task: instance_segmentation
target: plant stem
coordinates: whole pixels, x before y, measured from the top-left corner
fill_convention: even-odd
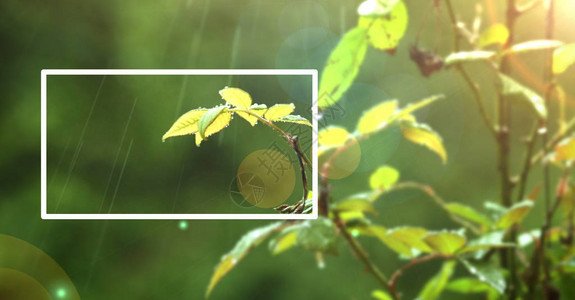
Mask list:
[[[495,138],[497,134],[496,129],[493,124],[488,114],[486,109],[478,85],[474,82],[469,74],[466,70],[461,64],[457,64],[456,69],[459,71],[469,87],[473,91],[474,99],[479,110],[481,116],[486,126],[493,135]],[[454,41],[453,39],[455,53],[461,51],[461,36],[457,29],[458,28],[457,21],[454,10],[452,4],[450,0],[445,0],[449,15],[450,19],[454,32]]]
[[[290,140],[290,144],[296,153],[298,157],[299,166],[300,168],[303,188],[303,192],[302,201],[305,201],[307,198],[309,190],[308,188],[307,177],[303,159],[301,158],[304,156],[299,145],[299,139],[296,135],[296,137],[290,137],[289,142]],[[302,212],[305,206],[306,205],[301,205]]]
[[[395,290],[396,285],[397,281],[401,275],[409,269],[419,264],[432,260],[436,258],[449,258],[453,257],[449,255],[445,255],[437,253],[433,253],[428,255],[412,259],[411,261],[400,268],[393,273],[391,279],[389,280],[389,284],[392,289]]]
[[[349,232],[339,217],[338,212],[334,212],[334,221],[336,225],[348,243],[350,247],[356,256],[363,262],[367,269],[378,281],[391,295],[392,299],[399,299],[399,296],[393,287],[389,283],[387,277],[384,275],[370,258],[368,254],[359,242]]]

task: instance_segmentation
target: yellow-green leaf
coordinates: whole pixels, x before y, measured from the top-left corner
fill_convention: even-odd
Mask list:
[[[556,150],[555,158],[560,160],[564,160],[567,161],[575,159],[575,137],[572,136],[564,139],[559,143],[555,146],[555,152]]]
[[[247,109],[252,113],[256,114],[261,117],[262,116],[263,116],[267,109],[267,106],[264,104],[254,104]],[[238,111],[237,114],[251,124],[251,126],[255,126],[257,124],[258,118],[246,112],[242,112]]]
[[[432,250],[422,239],[428,232],[425,228],[411,227],[401,227],[399,228],[395,228],[387,231],[387,236],[403,243],[407,246],[414,249],[424,252],[431,252]]]
[[[222,257],[220,262],[216,267],[209,284],[206,293],[206,298],[208,297],[218,282],[230,271],[235,267],[240,260],[242,260],[249,251],[260,243],[271,234],[280,228],[283,222],[277,222],[266,226],[252,230],[246,234],[238,241],[233,249]]]
[[[527,201],[518,202],[504,212],[501,216],[496,223],[496,227],[499,229],[506,229],[517,223],[519,223],[524,219],[527,214],[532,208],[534,204],[532,201],[527,200]]]
[[[373,17],[380,17],[388,15],[393,9],[397,3],[402,0],[366,0],[360,4],[357,11],[360,16]]]
[[[273,255],[276,255],[281,253],[291,248],[297,244],[297,231],[292,230],[280,236],[274,240],[270,243],[270,249]]]
[[[575,62],[575,43],[571,43],[558,48],[554,50],[553,57],[553,73],[556,74],[562,73],[571,65]]]
[[[520,100],[527,104],[529,108],[537,114],[540,118],[545,119],[547,118],[547,110],[545,106],[543,98],[532,90],[524,86],[510,77],[503,74],[499,74],[501,81],[502,94],[509,96],[518,96]]]
[[[476,51],[462,52],[458,52],[450,54],[445,60],[445,66],[448,66],[460,63],[466,62],[479,61],[488,60],[496,56],[496,52],[490,51],[482,51],[478,50]]]
[[[391,120],[402,120],[406,121],[415,122],[415,117],[411,114],[416,111],[440,99],[445,97],[442,95],[434,95],[417,102],[408,104],[405,108],[402,109],[392,116]]]
[[[370,201],[366,199],[356,198],[351,198],[336,203],[333,207],[333,210],[338,211],[357,211],[368,212],[373,214],[377,213],[375,209]]]
[[[445,149],[443,145],[442,138],[426,124],[403,122],[401,125],[402,134],[404,137],[412,142],[425,146],[429,149],[436,153],[441,159],[444,164],[447,160],[447,154]]]
[[[401,174],[397,170],[391,167],[387,166],[382,166],[372,173],[369,180],[370,185],[371,189],[388,189],[394,185],[398,180]]]
[[[489,227],[493,224],[490,219],[484,215],[476,211],[472,208],[468,206],[462,204],[456,203],[448,203],[443,207],[448,211],[460,217],[482,225]]]
[[[442,254],[450,255],[455,253],[464,246],[466,242],[466,238],[458,232],[443,231],[439,232],[428,233],[424,238],[423,236],[423,241],[432,249]]]
[[[320,146],[335,146],[335,147],[344,145],[347,140],[349,136],[349,132],[345,128],[337,126],[331,126],[323,129],[319,131],[318,136],[318,142]]]
[[[269,120],[270,121],[276,121],[291,114],[294,111],[295,107],[293,104],[276,104],[268,109],[265,113],[264,115],[265,119]]]
[[[204,140],[208,137],[220,131],[229,125],[231,118],[231,114],[226,106],[219,106],[209,110],[202,116],[198,122],[198,132],[196,135],[196,144],[198,147],[202,140]]]
[[[331,106],[341,99],[344,94],[350,87],[359,71],[361,65],[364,59],[367,49],[368,42],[366,29],[362,28],[356,27],[345,34],[336,47],[331,53],[324,69],[322,73],[319,88],[319,97],[318,104],[319,108],[323,109]]]
[[[485,47],[490,45],[497,44],[504,45],[507,41],[509,37],[509,32],[506,26],[502,24],[494,24],[485,30],[480,34],[478,42],[480,47]]]
[[[377,300],[393,300],[393,298],[386,292],[382,290],[375,290],[371,292],[371,297]]]
[[[537,50],[541,50],[555,48],[562,46],[564,43],[560,41],[552,40],[532,40],[534,41],[529,41],[514,45],[505,51],[503,55],[514,53],[515,54],[520,53]]]
[[[397,107],[397,100],[392,100],[381,103],[375,106],[363,113],[362,117],[359,119],[357,127],[357,132],[361,134],[368,134],[374,132],[383,127],[387,125],[390,118],[394,113]]]
[[[198,132],[198,122],[203,115],[209,110],[206,109],[196,109],[188,112],[184,114],[179,118],[176,121],[167,132],[163,135],[162,140],[172,137],[193,134]]]
[[[299,124],[308,126],[313,127],[311,123],[305,118],[298,115],[289,115],[276,120],[280,122],[285,122]]]
[[[368,30],[368,42],[375,48],[381,50],[393,50],[398,46],[399,42],[404,35],[408,24],[408,15],[406,6],[403,1],[399,1],[394,5],[392,10],[387,15],[380,17],[369,17],[361,16],[359,19],[358,27],[365,28]]]
[[[230,104],[234,106],[239,108],[248,109],[252,105],[252,101],[251,97],[248,93],[243,90],[238,88],[227,87],[219,91],[219,93],[224,100]]]

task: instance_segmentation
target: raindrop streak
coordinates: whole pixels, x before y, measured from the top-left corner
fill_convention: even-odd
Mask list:
[[[236,64],[237,56],[237,55],[239,47],[239,43],[241,35],[241,26],[236,26],[236,27],[233,38],[231,55],[229,68],[233,70]],[[233,75],[229,75],[228,78],[227,86],[231,86]]]
[[[66,143],[63,153],[62,153],[54,171],[51,179],[47,186],[47,191],[50,191],[50,187],[51,187],[53,183],[55,178],[56,178],[56,174],[58,174],[60,168],[65,157],[66,157],[66,152],[67,154],[69,146],[71,138],[72,137],[69,137]]]
[[[196,33],[191,44],[190,53],[191,53],[191,57],[189,57],[188,62],[191,60],[194,62],[194,66],[197,67],[197,58],[199,54],[199,49],[202,41],[208,14],[210,9],[210,4],[211,0],[207,0],[203,11],[202,18],[199,29]]]
[[[254,6],[256,6],[255,11],[255,15],[253,19],[252,25],[250,31],[251,40],[255,38],[255,31],[257,27],[258,22],[259,23],[261,7],[262,6],[261,2],[263,1],[259,0],[257,4]]]
[[[118,150],[115,157],[110,175],[108,179],[107,183],[99,210],[97,211],[101,213],[103,208],[108,191],[111,184],[111,182],[121,151],[127,132],[128,129],[131,122],[132,116],[136,106],[138,99],[137,97],[134,101],[134,102],[127,121],[125,126]]]
[[[71,164],[68,170],[67,178],[55,208],[55,212],[57,212],[59,208],[61,201],[65,194],[71,175],[72,174],[81,151],[85,134],[90,121],[93,114],[94,109],[98,101],[100,93],[105,81],[106,77],[107,76],[103,76],[95,96],[87,118],[85,123],[80,134],[79,141],[76,148],[74,155],[73,155]]]
[[[181,185],[182,180],[184,172],[185,166],[185,164],[182,164],[180,172],[180,174],[178,182],[176,189],[172,206],[172,213],[173,211],[174,213],[177,202]]]
[[[183,99],[186,93],[189,76],[184,76],[180,90],[177,104],[176,105],[176,110],[174,115],[174,119],[176,119],[181,115],[181,111],[183,103]]]
[[[129,145],[120,173],[111,201],[107,214],[111,213],[116,197],[124,172],[126,165],[127,162],[130,154],[134,139],[132,138]]]

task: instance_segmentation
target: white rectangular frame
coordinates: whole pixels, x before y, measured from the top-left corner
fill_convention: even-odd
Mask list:
[[[41,218],[47,220],[210,220],[237,220],[241,219],[250,220],[278,220],[317,219],[318,215],[318,149],[318,142],[317,138],[318,126],[318,71],[314,69],[195,69],[43,69],[41,73]],[[68,214],[48,213],[47,208],[47,75],[303,75],[312,76],[312,144],[313,156],[312,160],[313,168],[312,175],[313,205],[312,214],[152,214],[137,214],[121,213],[99,214],[72,213]]]

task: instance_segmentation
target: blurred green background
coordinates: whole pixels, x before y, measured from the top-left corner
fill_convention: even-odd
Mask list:
[[[1,130],[0,232],[26,241],[45,251],[67,272],[83,299],[201,299],[216,262],[247,229],[263,225],[265,221],[188,221],[184,227],[177,221],[44,221],[40,219],[40,69],[135,68],[314,68],[320,70],[342,33],[355,26],[358,1],[223,1],[219,0],[177,1],[5,1],[0,2],[1,88]],[[77,163],[98,162],[84,167],[103,178],[109,175],[127,119],[135,99],[139,98],[129,130],[132,138],[151,152],[134,152],[133,156],[146,164],[130,164],[121,191],[130,206],[144,211],[170,209],[176,199],[180,209],[190,208],[197,192],[198,207],[203,207],[207,198],[219,202],[224,209],[232,207],[227,192],[220,190],[224,179],[212,179],[213,185],[198,187],[188,183],[211,168],[226,169],[254,149],[259,135],[267,135],[267,128],[251,128],[245,136],[241,134],[246,124],[235,124],[196,150],[189,139],[161,144],[160,137],[179,113],[220,99],[216,92],[224,86],[242,83],[240,78],[223,78],[210,84],[175,78],[165,82],[119,81],[94,77],[61,82],[61,104],[50,106],[50,161],[57,165],[60,159],[64,183],[95,95],[102,84],[96,117],[111,123],[94,122],[87,130],[100,146],[83,148]],[[398,98],[402,106],[432,94],[445,93],[446,99],[417,114],[419,119],[426,122],[442,135],[450,158],[445,165],[431,152],[401,140],[397,130],[390,129],[362,144],[362,162],[353,176],[333,182],[336,199],[366,189],[369,172],[384,163],[402,170],[402,180],[415,180],[430,184],[448,201],[458,201],[480,208],[484,200],[497,200],[497,186],[495,145],[480,120],[469,91],[455,71],[445,70],[424,79],[409,58],[408,49],[415,41],[418,30],[423,27],[419,44],[432,49],[438,40],[437,51],[445,57],[451,49],[452,33],[443,8],[439,12],[439,28],[430,1],[406,0],[411,24],[395,55],[370,49],[358,78],[341,103],[343,113],[330,122],[353,128],[362,111],[383,99]],[[339,257],[327,257],[325,269],[317,269],[313,255],[297,248],[273,258],[264,244],[253,252],[215,288],[212,299],[367,299],[377,284],[342,244]],[[377,203],[377,222],[385,226],[414,225],[432,229],[455,228],[444,213],[419,192],[394,193]],[[503,1],[460,1],[453,1],[461,21],[472,22],[477,2],[484,6],[483,26],[503,21]],[[265,84],[245,82],[253,94],[273,102],[299,97],[290,91],[298,84],[273,80]],[[404,275],[398,286],[408,299],[416,295],[426,279],[436,272],[440,263],[434,260]],[[517,23],[517,41],[543,38],[543,9],[537,9]],[[570,16],[575,15],[575,3],[570,0],[558,1],[557,39],[575,42],[575,33]],[[536,53],[523,55],[515,62],[523,71],[514,74],[522,81],[536,85],[541,76],[542,56]],[[374,260],[388,273],[403,264],[376,240],[364,240]],[[88,195],[103,195],[104,191],[92,187],[73,175],[67,185],[68,202],[89,201]],[[531,116],[518,108],[519,117],[514,118],[513,147],[521,147],[521,138],[531,129]],[[492,74],[482,66],[470,66],[471,73],[486,90],[492,85]],[[558,79],[572,99],[575,92],[573,67]],[[197,150],[212,156],[195,174],[192,168]],[[526,224],[535,224],[540,218],[540,209],[533,210]],[[514,151],[512,161],[514,168],[522,161],[522,152]],[[492,95],[486,93],[490,110],[493,106]],[[226,182],[236,172],[230,167]],[[188,176],[180,177],[183,163]],[[130,140],[125,140],[120,161]],[[172,187],[183,177],[179,190]],[[58,295],[56,287],[49,287],[51,294]],[[532,176],[530,187],[539,180]],[[0,247],[13,247],[8,242]]]

